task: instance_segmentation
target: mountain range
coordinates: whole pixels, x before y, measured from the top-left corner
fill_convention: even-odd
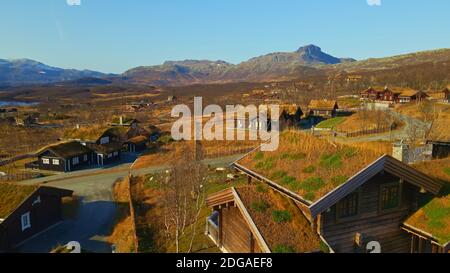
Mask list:
[[[222,61],[195,60],[175,61],[170,61],[158,66],[149,66],[139,67],[126,71],[122,76],[133,83],[163,85],[178,85],[207,82],[257,81],[288,76],[294,74],[299,70],[303,70],[303,72],[314,71],[314,67],[344,63],[354,62],[356,60],[349,58],[338,58],[323,52],[320,47],[313,45],[308,45],[299,48],[296,52],[282,52],[272,53],[251,59],[236,65]]]
[[[161,86],[167,85],[172,86],[207,83],[245,82],[253,82],[273,80],[285,80],[320,75],[342,71],[351,73],[395,69],[401,67],[431,63],[445,63],[450,61],[450,49],[433,50],[382,58],[357,61],[351,58],[338,58],[323,52],[320,47],[313,45],[306,45],[293,52],[277,52],[253,58],[238,64],[233,64],[223,61],[198,60],[168,61],[161,65],[151,66],[143,66],[131,69],[119,75],[108,74],[87,70],[62,69],[53,67],[34,61],[25,59],[12,61],[0,60],[0,86],[50,83],[61,82],[80,84],[108,84],[113,82]]]
[[[33,84],[42,84],[78,80],[84,78],[103,78],[113,76],[112,74],[106,74],[89,70],[85,70],[65,69],[54,67],[32,60],[26,59],[8,60],[0,59],[0,86],[11,86]]]

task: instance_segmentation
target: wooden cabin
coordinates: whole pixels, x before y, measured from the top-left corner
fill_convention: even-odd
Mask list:
[[[233,164],[237,170],[246,174],[251,184],[264,185],[286,197],[299,208],[309,223],[310,231],[316,232],[332,252],[343,252],[348,253],[371,252],[371,244],[378,245],[382,253],[406,253],[422,251],[439,252],[448,252],[447,237],[438,232],[434,233],[431,237],[440,239],[425,241],[434,247],[420,249],[414,245],[418,235],[409,230],[407,220],[414,216],[424,205],[422,201],[425,197],[438,198],[444,188],[445,182],[428,175],[387,155],[380,156],[372,151],[347,147],[343,145],[334,145],[325,140],[301,133],[289,132],[281,134],[279,152],[264,152],[255,150]],[[449,223],[449,215],[444,215],[443,223]],[[289,233],[282,235],[291,237],[298,233]],[[299,142],[291,141],[296,137],[303,140]],[[266,241],[270,235],[261,234]],[[211,205],[217,209],[217,202]],[[286,161],[280,165],[279,161]],[[295,245],[290,246],[295,249]]]
[[[312,117],[317,117],[324,118],[326,119],[335,117],[338,109],[338,104],[336,100],[328,100],[324,99],[326,100],[312,100],[309,105],[308,108],[308,115]]]
[[[136,136],[126,141],[127,149],[128,151],[133,152],[141,152],[145,150],[147,148],[146,145],[148,142],[148,138],[144,136]]]
[[[280,112],[279,121],[280,131],[291,128],[296,128],[300,125],[301,119],[304,113],[303,112],[300,106],[299,106],[295,104],[290,104],[292,105],[280,105]]]
[[[434,121],[430,131],[427,137],[427,143],[433,145],[432,152],[432,157],[436,159],[443,158],[450,156],[450,128],[448,122],[448,116],[442,114]]]
[[[414,90],[410,89],[406,89],[401,92],[398,97],[398,103],[402,104],[414,102],[419,102],[425,100],[428,96],[425,92],[421,91]]]
[[[72,197],[73,191],[43,186],[24,186],[6,183],[0,183],[0,252],[9,252],[26,240],[45,230],[54,225],[62,220],[62,197]]]
[[[450,91],[449,87],[448,87],[441,91],[433,91],[427,92],[428,98],[430,100],[435,102],[448,103],[450,102]]]
[[[87,147],[76,141],[70,141],[72,142],[61,143],[43,148],[38,154],[38,161],[34,165],[41,170],[45,170],[61,172],[68,172],[78,170],[82,168],[86,167],[92,164],[92,160],[93,156],[92,150]]]

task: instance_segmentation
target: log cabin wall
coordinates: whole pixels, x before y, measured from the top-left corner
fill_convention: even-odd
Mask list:
[[[358,214],[353,217],[345,219],[337,219],[336,214],[336,204],[328,212],[324,212],[321,216],[321,223],[322,235],[335,252],[365,252],[365,245],[370,241],[378,241],[381,245],[381,252],[386,253],[406,253],[410,252],[411,243],[411,236],[401,229],[400,226],[406,218],[417,206],[417,198],[418,188],[406,182],[401,183],[400,190],[400,204],[397,208],[384,211],[380,211],[380,186],[385,183],[398,182],[399,178],[393,176],[387,173],[380,173],[360,187],[359,192],[359,199]],[[356,247],[355,240],[357,232],[363,235],[363,246],[360,248]]]
[[[228,252],[235,253],[261,253],[261,250],[254,238],[254,237],[241,213],[237,207],[231,206],[229,207],[223,207],[221,210],[221,219],[220,223],[222,230],[222,245]]]

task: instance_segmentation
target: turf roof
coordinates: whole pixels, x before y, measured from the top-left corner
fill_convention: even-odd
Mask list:
[[[431,199],[416,212],[405,221],[406,224],[430,234],[441,244],[444,245],[450,242],[450,158],[437,160],[422,163],[415,165],[415,168],[429,175],[447,182],[438,196]]]
[[[314,202],[344,183],[350,178],[383,155],[378,154],[370,150],[361,149],[338,144],[333,144],[328,141],[317,138],[308,134],[294,131],[285,131],[280,136],[280,144],[278,150],[274,152],[264,152],[256,150],[237,162],[237,163],[270,180],[294,192],[306,200]]]
[[[287,252],[299,253],[319,251],[323,245],[319,235],[311,228],[311,224],[294,203],[294,202],[271,189],[262,185],[250,186],[235,188],[238,194],[256,226],[270,249],[272,253]]]
[[[0,183],[0,218],[4,219],[11,213],[24,201],[35,191],[38,189],[38,186],[21,186],[10,183]]]

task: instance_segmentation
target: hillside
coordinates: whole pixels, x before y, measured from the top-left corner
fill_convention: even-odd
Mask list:
[[[0,59],[0,86],[13,86],[31,84],[42,84],[76,80],[84,78],[103,78],[111,75],[89,70],[64,69],[50,66],[36,61],[27,59],[7,60]]]
[[[272,53],[251,59],[242,63],[235,65],[222,61],[199,61],[191,60],[172,62],[167,62],[160,66],[139,67],[130,70],[121,75],[127,80],[135,83],[161,85],[178,85],[208,82],[260,81],[270,79],[289,78],[303,72],[309,74],[320,73],[313,67],[321,65],[326,65],[342,63],[353,62],[353,59],[345,59],[337,58],[325,53],[318,47],[314,45],[300,47],[296,52],[286,52]]]

